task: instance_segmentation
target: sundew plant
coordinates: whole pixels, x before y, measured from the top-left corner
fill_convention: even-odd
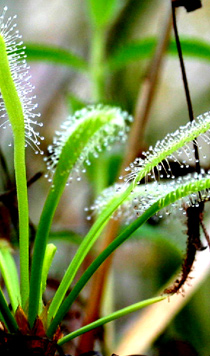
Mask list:
[[[204,249],[204,244],[201,240],[199,229],[201,224],[208,246],[210,242],[203,221],[204,204],[210,199],[210,174],[208,170],[201,167],[199,158],[210,144],[210,114],[207,112],[179,127],[139,156],[135,155],[133,162],[129,162],[116,183],[106,187],[90,206],[85,208],[89,229],[80,240],[76,251],[67,268],[52,297],[47,300],[45,293],[48,286],[48,274],[56,252],[56,245],[50,241],[53,219],[65,189],[73,189],[73,184],[81,184],[90,166],[97,165],[97,161],[106,151],[110,152],[113,146],[124,147],[134,124],[132,115],[119,106],[110,104],[105,98],[104,81],[107,72],[117,66],[121,67],[124,49],[111,58],[107,69],[104,64],[105,45],[104,40],[107,27],[121,9],[117,0],[97,1],[87,1],[93,34],[91,65],[64,50],[56,48],[32,45],[24,46],[16,24],[16,16],[8,16],[9,11],[6,6],[1,9],[0,24],[0,92],[1,130],[10,126],[12,133],[11,144],[14,156],[15,187],[1,195],[3,202],[15,195],[17,199],[19,264],[14,257],[12,242],[6,237],[0,239],[0,269],[3,283],[0,292],[0,355],[11,355],[18,352],[24,355],[49,355],[64,354],[64,348],[77,337],[133,312],[155,303],[159,303],[181,290],[190,274],[197,251]],[[177,210],[181,210],[187,221],[187,252],[180,277],[173,286],[169,285],[158,294],[98,317],[71,331],[64,325],[64,320],[87,283],[114,252],[153,216],[174,214]],[[47,152],[42,148],[44,138],[40,132],[45,121],[37,112],[37,101],[34,88],[30,82],[30,68],[27,63],[27,52],[29,58],[42,59],[89,71],[93,85],[93,104],[77,103],[81,107],[70,114],[57,130]],[[30,227],[28,194],[29,183],[26,174],[26,152],[31,149],[44,157],[45,175],[50,187],[32,240]],[[94,255],[91,262],[87,264],[87,258],[94,247],[103,239],[107,227],[117,220],[122,222],[119,232],[98,255]],[[131,60],[134,53],[130,46],[123,61]],[[176,165],[181,170],[178,176],[174,171]],[[79,349],[83,351],[82,340]],[[81,269],[86,260],[86,268]],[[94,346],[86,351],[93,351]]]

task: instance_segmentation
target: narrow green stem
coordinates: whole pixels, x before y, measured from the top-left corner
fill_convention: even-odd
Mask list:
[[[8,306],[3,294],[1,290],[0,291],[0,306],[1,314],[3,318],[6,323],[7,328],[8,326],[9,331],[14,333],[18,331],[18,326]]]
[[[31,272],[30,285],[29,310],[29,321],[31,328],[38,312],[40,294],[41,278],[43,266],[43,261],[48,237],[53,217],[61,196],[64,190],[70,173],[80,158],[82,153],[86,151],[85,155],[87,154],[88,146],[90,140],[91,145],[90,149],[93,150],[92,143],[101,132],[103,137],[101,138],[102,142],[105,135],[102,129],[108,125],[112,126],[114,124],[117,112],[112,110],[104,111],[96,107],[96,111],[93,109],[87,111],[87,115],[83,112],[81,112],[81,120],[78,120],[75,130],[71,131],[70,132],[61,150],[54,175],[52,185],[44,206],[40,219],[35,241]],[[62,303],[61,295],[64,297],[68,289],[70,281],[74,276],[82,261],[82,258],[88,246],[86,242],[87,238],[81,245],[72,262],[73,269],[67,271],[65,275],[65,283],[63,280],[59,288],[59,293],[62,291],[58,299],[58,303]],[[119,127],[124,127],[124,120],[119,119]],[[56,301],[54,305],[56,309],[58,306]],[[92,234],[91,238],[95,236]]]
[[[44,306],[42,296],[46,288],[47,280],[48,275],[50,267],[51,267],[53,259],[57,249],[55,245],[53,244],[48,244],[46,248],[43,264],[42,274],[41,285],[40,302],[39,311],[39,315],[41,314],[43,307]]]
[[[22,301],[23,309],[28,301],[29,293],[29,216],[28,207],[27,184],[25,164],[25,151],[24,140],[19,136],[14,135],[14,159],[16,179],[17,193],[18,204],[19,222],[19,235],[20,257],[20,286]]]
[[[4,102],[9,119],[12,127],[14,139],[14,162],[18,204],[19,222],[20,257],[20,269],[21,289],[22,305],[24,307],[28,299],[29,293],[29,216],[28,207],[27,184],[25,162],[25,140],[24,115],[22,105],[14,82],[12,76],[8,59],[4,39],[0,34],[0,89]]]
[[[36,61],[47,62],[59,65],[64,65],[71,68],[74,68],[79,71],[86,72],[87,72],[88,68],[88,66],[86,62],[83,58],[78,56],[67,50],[59,47],[49,45],[45,45],[38,43],[33,43],[29,42],[31,43],[26,43],[26,47],[25,51],[27,56],[27,59],[31,61]]]
[[[105,70],[104,63],[105,41],[105,32],[103,28],[93,28],[92,42],[91,44],[90,67],[90,71],[92,82],[92,95],[94,102],[101,102],[104,100],[105,94]]]
[[[15,312],[17,308],[20,303],[20,292],[18,276],[17,269],[14,260],[10,251],[10,247],[6,242],[0,249],[0,267],[1,273],[5,283],[8,293],[13,311]],[[1,242],[2,245],[5,242]]]
[[[31,271],[30,287],[29,304],[28,318],[31,328],[36,318],[38,313],[40,301],[41,284],[42,280],[42,272],[47,240],[49,233],[54,214],[61,195],[62,193],[62,189],[60,192],[56,191],[56,193],[51,187],[43,209],[36,235]]]
[[[62,345],[67,342],[93,329],[103,325],[114,320],[127,315],[131,313],[139,310],[150,305],[161,301],[165,299],[167,297],[165,296],[159,296],[157,297],[156,297],[139,302],[114,312],[91,323],[85,326],[84,326],[60,339],[58,342],[59,345]]]
[[[122,202],[125,198],[132,190],[132,186],[129,186],[125,192],[117,199],[115,199],[114,203],[111,205],[101,214],[92,227],[79,247],[69,266],[53,299],[50,305],[48,312],[48,322],[49,324],[54,317],[60,306],[65,296],[67,290],[74,278],[85,257],[90,250],[94,243],[100,235],[106,224],[109,218],[112,214]]]
[[[59,324],[63,319],[65,315],[80,292],[91,277],[100,266],[111,253],[128,238],[130,237],[133,232],[159,210],[159,202],[157,202],[141,216],[132,224],[125,229],[103,252],[97,257],[87,269],[79,280],[74,287],[59,309],[57,313],[53,319],[48,329],[47,334],[51,338]]]

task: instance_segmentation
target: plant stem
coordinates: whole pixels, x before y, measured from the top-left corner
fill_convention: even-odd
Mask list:
[[[41,284],[42,276],[42,271],[45,253],[47,240],[49,233],[54,214],[62,191],[61,191],[59,195],[57,191],[56,192],[51,188],[50,190],[44,206],[38,227],[36,235],[32,264],[31,271],[30,288],[29,305],[28,318],[30,326],[33,327],[34,322],[36,317],[37,317],[40,303]]]
[[[18,328],[17,324],[13,316],[10,311],[6,301],[3,294],[1,290],[0,291],[0,306],[1,314],[3,318],[6,323],[7,328],[8,326],[9,331],[14,333],[17,332]]]
[[[54,297],[50,305],[48,312],[48,322],[50,323],[53,318],[58,311],[60,305],[65,296],[66,291],[70,284],[73,280],[79,268],[90,249],[96,240],[99,236],[107,222],[108,219],[125,198],[132,190],[132,186],[129,186],[122,196],[119,197],[119,199],[116,199],[114,204],[109,207],[111,208],[106,209],[105,213],[102,213],[96,221],[88,233],[78,249],[67,270]]]
[[[167,297],[165,296],[158,296],[160,297],[156,297],[136,303],[124,308],[114,312],[93,322],[93,323],[87,325],[67,335],[59,340],[57,344],[62,345],[67,342],[78,336],[87,332],[93,329],[103,325],[114,320],[124,316],[148,306],[161,301],[165,299]]]
[[[79,71],[83,72],[87,72],[88,68],[86,61],[82,58],[74,54],[69,51],[59,47],[48,45],[36,44],[30,43],[26,43],[26,47],[25,51],[27,56],[28,61],[35,61],[50,62],[54,64],[68,66],[66,67],[74,68]]]
[[[105,89],[105,70],[103,65],[104,59],[105,42],[104,38],[105,36],[105,32],[103,27],[95,28],[94,26],[93,30],[92,28],[93,32],[91,47],[90,64],[90,71],[92,82],[92,95],[94,102],[98,103],[99,102],[103,102],[105,94],[104,95]]]
[[[17,196],[18,201],[19,223],[19,234],[20,256],[20,284],[22,301],[23,309],[28,300],[29,292],[29,217],[28,206],[27,185],[25,163],[25,146],[23,146],[24,141],[23,137],[21,140],[19,136],[14,138],[14,159],[16,176]]]
[[[11,249],[9,245],[3,240],[1,243],[0,252],[0,267],[1,273],[5,283],[8,293],[13,311],[14,313],[20,303],[21,298],[20,297],[20,292],[18,276],[17,269],[13,258],[10,249]]]
[[[25,138],[24,117],[22,105],[13,80],[8,59],[4,39],[0,34],[0,51],[1,55],[0,62],[0,88],[10,122],[12,127],[14,139],[14,163],[17,193],[19,220],[19,229],[20,251],[20,268],[21,290],[22,305],[24,307],[28,299],[29,291],[29,220],[28,205],[27,186],[25,162]]]
[[[101,135],[101,142],[106,136],[102,128],[110,124],[110,128],[116,127],[115,121],[118,117],[117,124],[120,130],[124,125],[124,118],[116,116],[120,112],[114,110],[95,109],[80,112],[81,120],[77,119],[77,124],[74,130],[69,132],[59,154],[58,162],[56,162],[56,169],[53,176],[53,182],[44,206],[40,219],[35,240],[34,251],[31,270],[29,306],[29,322],[32,327],[38,312],[41,284],[41,278],[46,245],[54,214],[71,172],[81,156],[82,152],[87,151],[88,147],[88,143],[95,139],[98,143],[96,136]],[[51,304],[48,314],[62,302],[61,295],[64,297],[68,289],[70,281],[74,276],[81,263],[81,257],[88,246],[84,239],[81,245],[65,275],[65,280],[62,281],[56,294],[58,297],[58,301]],[[92,143],[90,147],[91,151],[93,148]]]

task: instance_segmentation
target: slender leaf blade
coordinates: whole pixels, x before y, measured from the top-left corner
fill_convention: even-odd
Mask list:
[[[167,297],[165,296],[160,296],[149,299],[136,303],[124,308],[114,312],[91,323],[78,329],[75,331],[65,336],[58,341],[58,344],[61,345],[77,337],[78,336],[83,334],[87,332],[112,321],[136,311],[153,304],[161,301],[165,299]]]
[[[163,197],[159,199],[154,203],[138,218],[120,233],[110,244],[92,263],[86,270],[76,284],[61,306],[58,311],[50,325],[47,332],[49,337],[51,337],[59,324],[82,289],[91,277],[104,261],[124,242],[141,226],[152,216],[160,210],[169,205],[182,198],[194,193],[210,188],[210,179],[208,174],[207,177],[199,180],[182,185],[177,189],[171,191]]]
[[[55,328],[56,321],[60,322],[59,315],[60,313],[58,309],[64,297],[65,284],[67,284],[67,275],[68,277],[68,282],[71,283],[80,265],[94,243],[100,235],[107,222],[113,213],[128,197],[138,183],[148,173],[161,162],[173,153],[191,141],[196,137],[207,131],[210,127],[210,115],[205,114],[199,117],[191,123],[188,123],[175,132],[166,136],[166,138],[161,141],[157,142],[156,146],[148,152],[147,158],[144,160],[140,160],[139,169],[133,163],[133,172],[127,181],[128,185],[126,189],[114,195],[106,207],[102,211],[98,218],[86,236],[70,264],[60,286],[63,286],[63,292],[58,290],[49,308],[48,323],[50,323],[50,319],[54,318],[53,323]],[[163,199],[161,198],[158,202],[159,206],[154,205],[152,213],[149,217],[153,215],[162,208]],[[175,202],[180,197],[168,195],[166,199],[173,198]],[[205,181],[209,184],[209,178]],[[193,192],[194,186],[190,187]],[[168,205],[167,200],[163,201]],[[199,181],[202,186],[203,181]],[[66,311],[64,307],[64,316]],[[147,214],[151,213],[150,209]],[[60,307],[63,311],[63,306]],[[200,190],[205,188],[204,186]]]
[[[58,65],[64,65],[75,69],[81,71],[87,71],[88,67],[86,61],[82,58],[66,49],[54,46],[32,43],[27,43],[25,51],[28,59],[30,61],[39,61],[52,63]]]
[[[91,20],[94,26],[99,27],[103,27],[107,25],[113,17],[115,13],[118,2],[118,0],[88,0],[88,4]]]
[[[16,266],[10,250],[9,246],[5,244],[4,246],[1,246],[0,251],[0,267],[1,273],[5,283],[11,303],[13,311],[15,312],[17,308],[21,301],[20,291],[19,284],[19,280]]]
[[[154,37],[149,37],[141,40],[125,44],[125,45],[115,51],[109,58],[107,62],[107,67],[110,71],[117,70],[122,68],[131,62],[134,61],[146,59],[150,57],[154,51],[158,40]],[[183,53],[187,57],[205,61],[210,62],[210,42],[195,38],[190,38],[182,37],[181,42]],[[168,47],[167,51],[168,55],[175,56],[177,55],[177,50],[175,41],[171,40]]]
[[[55,145],[51,160],[53,176],[52,185],[44,206],[37,231],[35,242],[30,285],[29,314],[30,325],[32,325],[37,315],[40,292],[41,277],[44,257],[47,241],[52,221],[55,211],[70,175],[73,171],[78,174],[80,166],[86,161],[90,154],[98,153],[93,150],[101,150],[102,144],[106,146],[114,141],[119,136],[122,140],[126,135],[127,124],[132,118],[126,113],[117,108],[108,107],[99,105],[95,107],[91,106],[80,111],[76,112],[74,116],[69,118],[63,125],[63,131],[58,133],[55,141]],[[59,288],[62,292],[57,301],[53,304],[56,309],[61,302],[61,294],[64,297],[70,283],[74,277],[77,270],[66,271],[64,279]],[[81,253],[79,252],[74,259],[79,259],[81,264]],[[83,251],[84,239],[78,251]]]

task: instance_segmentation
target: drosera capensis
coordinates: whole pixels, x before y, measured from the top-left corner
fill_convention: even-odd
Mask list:
[[[5,6],[0,18],[0,91],[1,107],[3,123],[3,127],[8,123],[11,125],[14,142],[14,162],[16,183],[19,215],[19,230],[20,252],[20,278],[22,306],[25,307],[29,296],[29,219],[25,157],[25,146],[28,144],[34,147],[36,152],[44,153],[39,148],[40,140],[44,139],[34,129],[34,125],[38,127],[43,126],[35,119],[40,116],[34,112],[38,105],[33,103],[34,97],[30,95],[33,90],[28,73],[28,68],[25,57],[24,49],[22,49],[22,44],[21,37],[14,22],[16,16],[6,18],[7,8]]]
[[[8,294],[8,298],[0,290],[0,314],[1,330],[5,338],[9,335],[13,338],[20,334],[29,339],[45,343],[50,347],[53,345],[55,352],[57,347],[90,330],[154,303],[159,302],[177,291],[185,282],[191,269],[190,263],[183,264],[187,272],[183,274],[176,286],[165,291],[166,295],[151,298],[134,304],[105,316],[90,324],[63,336],[60,329],[65,316],[83,288],[102,263],[145,222],[155,214],[166,208],[166,215],[177,206],[182,208],[188,219],[191,206],[198,208],[209,200],[210,174],[206,170],[176,177],[170,165],[172,161],[187,169],[194,163],[195,144],[201,157],[204,144],[209,145],[210,114],[206,113],[170,134],[143,153],[143,157],[135,159],[128,167],[120,183],[104,191],[91,207],[89,216],[97,210],[97,218],[83,239],[68,266],[52,299],[45,301],[43,297],[47,284],[48,275],[57,247],[48,241],[54,216],[66,185],[72,187],[71,182],[79,183],[86,171],[86,166],[93,164],[103,151],[108,150],[116,143],[120,145],[125,142],[133,119],[127,112],[118,107],[103,104],[89,105],[69,116],[56,133],[52,143],[48,148],[49,155],[44,159],[46,164],[46,177],[49,182],[49,191],[40,218],[31,255],[31,266],[29,266],[30,243],[29,238],[29,216],[25,153],[26,146],[31,146],[37,154],[43,154],[40,144],[43,139],[39,132],[42,125],[33,93],[34,89],[30,82],[29,67],[26,60],[25,51],[20,34],[16,28],[16,16],[7,18],[7,7],[4,7],[0,20],[0,95],[1,129],[11,125],[14,142],[14,165],[17,195],[19,224],[20,282],[20,287],[15,261],[9,244],[0,243],[0,269]],[[74,285],[72,285],[79,269],[108,222],[113,217],[120,219],[124,215],[128,224],[107,248],[94,259]],[[190,230],[188,234],[189,240],[192,235]],[[203,249],[199,242],[197,248]],[[11,303],[11,310],[7,304]],[[33,346],[29,342],[31,351]],[[21,323],[25,323],[23,329]]]

